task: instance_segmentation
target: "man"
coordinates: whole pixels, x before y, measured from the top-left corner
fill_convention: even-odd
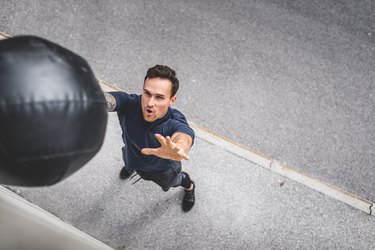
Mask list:
[[[181,172],[181,160],[189,160],[188,152],[193,144],[195,135],[193,130],[189,126],[184,115],[176,109],[170,108],[176,102],[176,94],[179,87],[179,81],[176,76],[176,72],[167,66],[157,65],[148,70],[144,80],[142,95],[129,94],[122,92],[109,92],[105,94],[108,105],[108,111],[117,111],[118,116],[122,131],[122,135],[125,146],[122,149],[123,157],[125,164],[120,173],[120,179],[127,179],[135,171],[142,179],[152,181],[160,186],[164,191],[168,191],[170,187],[176,187],[181,186],[185,188],[185,193],[182,204],[183,211],[187,212],[194,206],[195,200],[195,184],[186,172]]]

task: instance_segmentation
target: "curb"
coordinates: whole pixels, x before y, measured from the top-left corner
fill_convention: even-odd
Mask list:
[[[194,123],[189,121],[189,122],[194,129],[197,136],[232,153],[256,164],[280,175],[297,182],[319,192],[345,203],[370,215],[373,215],[372,211],[373,203],[330,184],[310,176],[302,171],[296,169],[272,159],[222,136],[218,135],[213,132]]]

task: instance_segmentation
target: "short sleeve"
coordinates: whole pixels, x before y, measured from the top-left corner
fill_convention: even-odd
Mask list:
[[[173,133],[179,132],[182,133],[189,135],[192,139],[192,144],[194,144],[195,137],[195,133],[193,129],[187,123],[180,121],[176,120],[174,121],[173,130],[174,130]]]
[[[129,109],[133,107],[137,101],[136,95],[130,95],[124,92],[117,91],[119,92],[108,92],[115,98],[116,102],[116,107],[114,111],[123,111],[127,109]]]

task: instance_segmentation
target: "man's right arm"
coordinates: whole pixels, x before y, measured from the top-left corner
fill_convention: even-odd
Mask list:
[[[116,100],[114,96],[107,92],[104,92],[104,94],[107,104],[107,111],[110,112],[114,111],[116,107]]]

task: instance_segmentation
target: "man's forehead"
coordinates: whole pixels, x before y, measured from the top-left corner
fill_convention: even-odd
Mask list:
[[[172,86],[172,84],[170,80],[169,79],[155,78],[147,78],[145,81],[143,88],[152,94],[159,95],[169,96]]]

